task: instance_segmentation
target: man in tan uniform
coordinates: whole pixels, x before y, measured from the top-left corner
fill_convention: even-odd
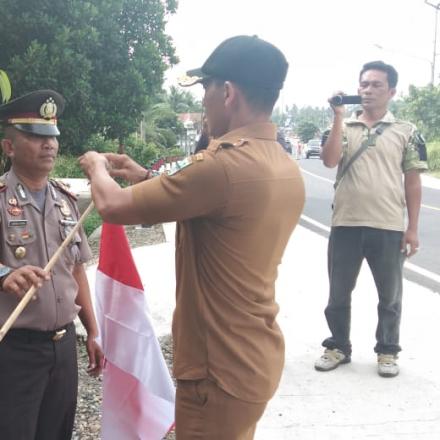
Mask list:
[[[287,157],[283,149],[276,141],[276,126],[270,122],[271,113],[286,75],[288,65],[283,54],[271,44],[256,37],[240,36],[228,39],[218,46],[200,69],[188,72],[187,85],[201,83],[205,90],[204,104],[211,141],[207,149],[179,162],[169,174],[149,179],[151,173],[124,156],[88,153],[79,160],[91,181],[92,195],[98,210],[106,221],[117,223],[152,223],[177,221],[176,248],[176,267],[177,287],[173,329],[174,353],[174,374],[177,379],[176,414],[176,433],[179,440],[240,440],[253,438],[257,422],[278,385],[284,364],[284,344],[282,334],[275,320],[279,308],[275,301],[275,284],[277,269],[290,236],[297,223],[304,204],[304,185],[296,163]],[[132,182],[147,180],[122,190],[107,172],[111,165],[113,176],[124,177]]]
[[[17,305],[19,300],[33,284],[38,287],[34,300],[28,304],[0,344],[0,436],[2,440],[66,440],[71,439],[76,406],[77,386],[76,338],[73,321],[78,313],[88,333],[87,346],[91,374],[100,374],[102,354],[95,341],[97,329],[92,309],[88,284],[83,263],[92,256],[82,229],[61,256],[49,275],[43,269],[78,219],[78,212],[74,197],[59,183],[49,180],[48,176],[54,165],[58,150],[56,117],[63,111],[64,98],[52,90],[39,90],[0,106],[0,118],[4,131],[4,137],[1,142],[3,152],[11,162],[11,169],[0,178],[0,326],[4,323]]]
[[[329,299],[325,314],[331,335],[323,341],[324,353],[314,364],[317,371],[329,371],[350,362],[352,349],[350,339],[351,297],[363,260],[367,260],[375,281],[378,293],[378,321],[376,335],[377,371],[381,377],[395,377],[400,373],[396,358],[401,349],[399,339],[402,299],[402,273],[404,260],[418,251],[418,220],[421,201],[421,182],[420,173],[427,169],[426,149],[423,139],[413,124],[395,118],[388,110],[389,101],[395,96],[398,75],[394,67],[381,61],[366,63],[362,68],[359,77],[359,93],[362,98],[362,110],[344,121],[344,106],[332,106],[334,113],[334,122],[322,149],[322,160],[327,167],[338,166],[337,185],[335,192],[332,225],[328,249],[328,265],[330,288]],[[352,161],[358,151],[363,151],[356,159]],[[405,224],[405,207],[407,212],[407,224]]]

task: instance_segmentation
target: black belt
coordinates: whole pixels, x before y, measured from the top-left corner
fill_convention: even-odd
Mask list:
[[[29,329],[17,328],[10,329],[6,335],[5,339],[11,338],[9,339],[17,340],[28,343],[36,342],[59,341],[74,330],[74,324],[70,323],[65,326],[55,330],[49,331],[42,331]]]

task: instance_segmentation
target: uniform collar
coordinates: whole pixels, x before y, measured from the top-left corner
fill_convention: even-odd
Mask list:
[[[356,125],[360,124],[364,125],[362,121],[359,120],[360,115],[362,114],[362,110],[358,110],[358,111],[352,113],[352,115],[346,120],[346,124],[349,125]],[[376,125],[379,123],[391,124],[397,121],[394,115],[388,110],[382,118],[374,124]]]
[[[28,204],[33,204],[33,199],[29,192],[27,188],[20,180],[12,168],[11,168],[5,176],[5,182],[8,188],[14,195],[18,202],[20,206]]]
[[[269,140],[276,141],[276,132],[277,130],[276,125],[270,122],[263,123],[256,123],[247,125],[233,130],[227,133],[218,139],[217,140],[221,142],[234,142],[238,139],[245,138],[253,138]]]
[[[32,196],[29,190],[20,180],[12,168],[5,174],[5,183],[12,193],[13,192],[20,206],[30,204],[39,210],[39,209]],[[54,198],[52,193],[49,189],[49,181],[47,184],[48,190],[46,193],[46,205],[48,204],[48,200],[53,200],[53,204],[59,204]]]

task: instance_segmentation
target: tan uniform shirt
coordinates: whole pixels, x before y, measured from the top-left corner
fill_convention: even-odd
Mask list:
[[[239,128],[210,143],[207,150],[181,163],[183,169],[170,176],[161,176],[133,187],[134,202],[148,223],[177,220],[176,247],[176,266],[177,288],[173,327],[174,349],[175,353],[174,372],[178,379],[212,378],[227,392],[243,400],[261,402],[269,400],[278,386],[284,362],[284,340],[275,319],[278,312],[274,288],[278,266],[291,233],[297,223],[304,204],[304,184],[296,163],[290,159],[276,141],[276,126],[266,123]]]
[[[370,146],[355,160],[342,179],[335,193],[332,226],[364,226],[389,230],[403,231],[405,227],[404,223],[406,202],[403,184],[403,173],[413,169],[423,171],[427,169],[427,162],[420,159],[417,143],[419,136],[415,126],[408,122],[397,120],[389,111],[380,122],[383,123],[383,133],[377,136],[374,146]],[[364,139],[376,129],[377,125],[370,130],[354,116],[345,122],[343,148],[343,158],[339,166],[343,166],[361,145]]]
[[[51,182],[48,185],[44,212],[41,212],[28,190],[18,179],[12,170],[0,178],[4,184],[0,189],[0,231],[1,235],[0,250],[0,262],[13,268],[29,265],[44,267],[59,247],[79,215],[74,199],[59,189],[57,185]],[[74,264],[85,262],[92,256],[84,232],[78,233],[74,241],[63,253],[51,272],[51,279],[45,282],[37,292],[37,299],[29,302],[13,326],[17,328],[27,328],[44,331],[57,329],[74,320],[80,308],[75,303],[78,286],[72,274]],[[16,306],[19,300],[13,295],[0,291],[0,323],[3,324]]]

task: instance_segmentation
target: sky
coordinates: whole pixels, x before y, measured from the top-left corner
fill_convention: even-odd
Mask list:
[[[430,82],[433,58],[436,9],[428,5],[422,0],[195,0],[179,0],[177,13],[169,17],[166,31],[173,39],[180,62],[166,73],[166,86],[177,85],[177,79],[189,69],[200,67],[216,46],[225,39],[235,35],[256,35],[278,46],[284,53],[289,63],[289,71],[277,105],[282,108],[295,104],[299,107],[308,106],[326,106],[328,97],[339,89],[348,94],[356,94],[359,70],[364,63],[379,59],[393,65],[399,72],[398,96],[407,94],[409,84],[424,86]],[[198,85],[190,89],[199,100],[202,96],[202,87]],[[440,55],[436,59],[435,84],[439,83]],[[440,36],[437,45],[437,52],[440,52]],[[429,0],[436,5],[439,0]]]

